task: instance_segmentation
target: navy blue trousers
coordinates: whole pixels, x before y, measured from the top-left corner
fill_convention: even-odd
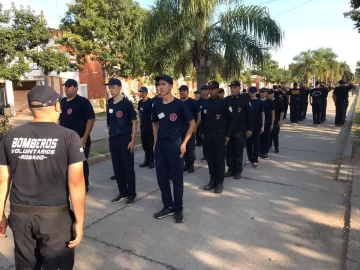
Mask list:
[[[184,163],[183,158],[180,158],[180,149],[182,142],[182,138],[175,138],[173,139],[158,139],[156,143],[155,152],[155,159],[157,178],[158,184],[161,191],[162,199],[163,204],[165,209],[171,207],[175,212],[183,210],[183,198],[184,184],[183,177]],[[169,176],[170,174],[173,182],[173,187],[174,199],[172,195]]]
[[[116,180],[118,185],[119,193],[126,196],[136,196],[136,185],[135,181],[134,160],[134,153],[131,153],[128,149],[128,145],[131,140],[131,134],[125,134],[118,136],[111,136],[109,139],[109,146],[112,159],[113,171],[114,169]]]

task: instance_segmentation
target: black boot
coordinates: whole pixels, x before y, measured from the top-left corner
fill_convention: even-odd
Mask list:
[[[277,147],[275,147],[275,153],[279,153],[279,148]]]
[[[143,168],[141,167],[145,167],[149,166],[150,162],[149,159],[147,159],[145,158],[143,163],[138,166],[140,167]]]
[[[205,190],[211,190],[215,188],[215,180],[211,179],[209,183],[205,186],[202,188]]]
[[[224,177],[230,177],[234,175],[234,171],[233,173],[232,169],[229,168],[228,170],[224,175]]]
[[[149,167],[150,169],[154,168],[154,158],[150,158]]]
[[[183,169],[184,172],[189,170],[189,164],[186,160],[185,162],[184,167],[184,171]]]
[[[241,179],[241,174],[243,173],[239,172],[236,172],[234,175],[234,179]]]
[[[218,193],[222,193],[224,188],[223,183],[217,183],[215,189],[215,191],[213,192]]]
[[[195,171],[194,166],[194,162],[190,162],[189,164],[188,171],[189,173],[193,173]]]

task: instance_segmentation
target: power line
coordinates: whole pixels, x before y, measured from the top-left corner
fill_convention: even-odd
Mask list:
[[[288,10],[276,15],[275,17],[279,16],[294,10],[311,2],[315,1],[316,0],[311,0],[309,1],[308,1],[302,4]]]
[[[279,0],[272,0],[270,1],[265,2],[258,4],[255,5],[262,5],[266,4],[277,1]]]

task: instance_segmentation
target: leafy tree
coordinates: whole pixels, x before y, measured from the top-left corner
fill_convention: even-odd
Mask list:
[[[340,65],[340,76],[339,76],[342,80],[349,81],[353,81],[354,79],[354,73],[352,73],[352,71],[349,65],[345,62],[341,62]]]
[[[255,74],[260,76],[264,78],[266,82],[277,82],[277,80],[279,75],[278,68],[279,70],[279,65],[277,61],[273,60],[271,54],[267,53],[265,53],[263,59],[259,65],[255,66]]]
[[[135,43],[134,35],[139,31],[139,26],[146,15],[146,11],[140,7],[138,3],[131,0],[77,0],[68,5],[69,9],[65,16],[61,22],[61,29],[65,30],[65,35],[57,41],[68,48],[70,53],[76,57],[79,70],[88,59],[95,60],[100,62],[105,73],[110,76],[115,75],[128,76],[133,75],[135,76],[143,71],[145,64],[142,59],[144,50]],[[131,53],[131,48],[136,48],[135,53]]]
[[[355,22],[355,29],[358,29],[359,34],[360,32],[360,9],[359,11],[360,5],[360,0],[351,0],[350,2],[352,10],[343,14],[347,18],[349,18]]]
[[[357,61],[355,72],[355,75],[357,82],[360,82],[360,61]]]
[[[43,69],[46,75],[53,71],[61,72],[70,70],[70,64],[65,53],[46,47],[52,36],[46,27],[46,22],[42,21],[38,15],[31,11],[30,7],[17,9],[14,4],[9,10],[4,10],[0,3],[0,78],[7,80],[17,81],[27,72],[31,72],[31,64],[36,63],[38,68]]]
[[[307,50],[302,52],[298,55],[293,58],[294,63],[290,64],[290,68],[292,77],[297,81],[304,81],[308,83],[312,75],[315,71],[316,70],[315,63],[313,56],[313,52],[311,50]]]
[[[174,67],[181,72],[185,72],[194,68],[196,72],[197,84],[202,85],[206,83],[208,75],[220,74],[227,79],[239,76],[244,63],[259,63],[263,58],[265,50],[271,47],[276,48],[281,45],[283,34],[279,26],[270,16],[266,7],[237,5],[225,12],[221,12],[217,21],[213,20],[215,14],[219,9],[219,5],[225,2],[224,0],[181,0],[157,0],[150,10],[150,14],[145,21],[140,36],[144,44],[153,44],[159,42],[159,36],[163,38],[163,57],[174,63]],[[217,70],[219,63],[221,68]]]

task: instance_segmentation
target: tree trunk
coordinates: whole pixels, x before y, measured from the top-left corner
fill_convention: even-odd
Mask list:
[[[204,85],[207,84],[207,79],[205,71],[205,59],[203,56],[199,56],[198,59],[199,59],[195,64],[196,73],[197,83],[197,87],[198,89]]]
[[[48,75],[45,75],[45,85],[50,86],[50,80]]]

